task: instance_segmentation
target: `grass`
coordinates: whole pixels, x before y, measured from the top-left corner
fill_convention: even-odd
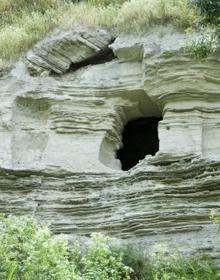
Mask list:
[[[58,9],[62,10],[62,6],[57,1],[55,4],[54,0],[49,0],[45,1],[41,0],[35,1],[33,6],[33,1],[28,1],[20,0],[16,1],[10,0],[0,0],[0,11],[1,15],[0,24],[0,59],[4,65],[6,61],[16,59],[21,53],[25,51],[29,48],[41,38],[47,34],[51,30],[56,27],[57,23],[58,15]]]
[[[88,0],[88,2],[74,3],[72,1],[64,0],[0,0],[0,67],[9,61],[15,60],[24,52],[31,47],[39,40],[56,27],[63,28],[69,28],[75,25],[80,24],[93,27],[102,26],[112,30],[117,34],[123,32],[143,33],[147,31],[150,26],[156,24],[160,24],[171,23],[179,28],[184,29],[192,25],[196,18],[196,12],[188,4],[188,0],[132,0],[128,1],[122,0]]]
[[[117,19],[117,29],[122,32],[127,32],[129,26],[129,30],[133,32],[143,33],[151,26],[157,24],[162,24],[171,23],[178,28],[184,29],[192,25],[196,18],[195,10],[190,7],[187,0],[146,0],[132,0],[126,2],[122,7],[119,12]]]

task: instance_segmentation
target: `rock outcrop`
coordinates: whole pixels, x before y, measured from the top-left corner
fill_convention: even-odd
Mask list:
[[[34,214],[39,218],[50,222],[55,233],[64,233],[70,236],[88,236],[91,232],[100,231],[126,240],[141,244],[151,251],[157,242],[164,242],[185,252],[191,253],[197,251],[208,252],[219,258],[218,233],[209,216],[212,209],[218,211],[220,199],[220,102],[219,83],[220,61],[218,57],[210,57],[204,64],[195,60],[184,50],[191,38],[172,30],[161,30],[141,37],[122,36],[110,45],[116,57],[111,61],[94,65],[88,65],[76,71],[71,71],[59,77],[30,77],[27,73],[15,79],[17,68],[12,72],[12,76],[0,81],[1,96],[0,133],[1,140],[0,145],[0,212],[19,214]],[[129,120],[148,116],[163,117],[158,129],[160,144],[158,153],[154,156],[148,156],[129,171],[122,171],[120,162],[116,157],[116,151],[122,146],[121,137],[123,128]],[[89,56],[81,55],[81,48],[70,47],[69,51],[73,59],[63,66],[55,52],[44,59],[49,63],[45,67],[39,64],[40,68],[56,72],[51,66],[52,56],[56,61],[57,73],[63,73],[80,57],[85,59]],[[106,48],[111,41],[110,36],[104,37],[101,44],[93,42],[99,49]],[[32,60],[28,54],[28,63]],[[44,43],[47,48],[47,38]]]
[[[98,57],[104,53],[108,50],[108,46],[112,40],[112,36],[106,31],[102,29],[90,29],[76,28],[69,31],[58,31],[52,32],[50,36],[44,39],[37,44],[33,49],[34,50],[29,51],[26,57],[26,63],[29,70],[32,74],[38,74],[46,72],[44,71],[51,73],[62,74],[68,71],[70,67],[80,63],[81,62],[93,58]]]

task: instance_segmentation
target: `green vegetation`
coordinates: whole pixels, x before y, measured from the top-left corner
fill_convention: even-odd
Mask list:
[[[206,59],[209,55],[217,51],[219,45],[220,35],[220,0],[191,0],[192,6],[196,6],[199,13],[199,17],[197,21],[198,27],[202,35],[200,39],[195,40],[190,47],[190,51],[197,59],[202,60]]]
[[[193,41],[192,42],[188,49],[191,54],[197,59],[200,61],[205,61],[208,56],[214,53],[218,49],[219,41],[215,31],[214,32],[210,30],[203,29],[201,32],[202,33],[201,38]]]
[[[170,23],[180,29],[184,30],[188,28],[200,30],[203,26],[202,33],[204,36],[192,43],[190,50],[196,58],[203,59],[215,51],[219,42],[220,32],[219,22],[220,16],[220,0],[115,0],[90,0],[84,1],[62,0],[0,0],[0,69],[5,67],[11,61],[15,60],[24,52],[53,29],[57,27],[66,29],[78,24],[94,27],[98,26],[102,26],[112,30],[116,34],[125,32],[142,33],[146,32],[150,26],[157,24],[166,24]],[[214,29],[215,31],[210,37],[210,29]]]
[[[179,254],[171,254],[167,249],[161,248],[151,259],[147,258],[137,249],[130,247],[119,247],[115,240],[104,236],[100,234],[95,234],[91,236],[91,240],[80,246],[76,243],[68,243],[59,237],[53,237],[48,228],[39,224],[32,218],[19,218],[11,216],[7,217],[2,216],[0,220],[1,233],[0,236],[0,279],[9,280],[127,280],[213,280],[220,279],[220,269],[216,268],[211,260],[208,257],[188,259]]]
[[[216,268],[210,258],[206,256],[188,259],[179,254],[174,254],[169,256],[165,261],[160,261],[164,259],[164,252],[158,255],[153,266],[153,280],[211,280],[220,280],[220,270]]]
[[[56,26],[57,20],[57,11],[60,7],[62,13],[62,8],[58,2],[54,0],[45,0],[47,1],[39,0],[35,1],[27,0],[29,1],[21,0],[16,1],[12,0],[0,0],[0,11],[1,15],[0,22],[0,65],[11,59],[17,58],[21,53],[29,48],[52,29]]]
[[[220,1],[218,0],[192,0],[192,4],[193,4],[199,8],[200,14],[202,18],[203,23],[214,24],[216,25],[220,23]]]
[[[133,0],[129,1],[121,0],[89,0],[86,2],[74,3],[74,1],[66,0],[0,0],[0,67],[10,60],[16,59],[25,51],[50,31],[59,26],[59,28],[69,28],[74,25],[79,24],[90,26],[96,26],[100,25],[113,30],[117,33],[122,32],[144,32],[148,29],[150,25],[157,24],[172,23],[179,28],[183,29],[189,27],[196,18],[196,12],[188,4],[188,0]]]
[[[91,242],[86,244],[83,250],[85,253],[82,255],[79,245],[75,244],[69,247],[67,242],[53,237],[47,227],[39,225],[33,218],[25,218],[21,219],[14,217],[1,217],[1,224],[2,229],[0,237],[0,279],[9,280],[99,280],[111,280],[130,279],[131,268],[125,266],[122,262],[122,255],[117,253],[110,248],[114,248],[113,240],[98,234],[92,235]]]

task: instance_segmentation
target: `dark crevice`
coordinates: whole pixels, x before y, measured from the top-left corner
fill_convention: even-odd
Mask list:
[[[113,51],[109,48],[107,48],[103,50],[91,57],[86,59],[81,62],[72,64],[69,70],[75,71],[83,67],[91,65],[95,65],[100,64],[111,61],[116,58],[115,57]]]
[[[158,126],[159,121],[163,119],[155,117],[146,117],[130,121],[125,127],[122,136],[123,147],[117,151],[117,157],[121,162],[122,166],[122,170],[128,170],[137,164],[139,160],[144,159],[146,155],[154,155],[159,149]]]

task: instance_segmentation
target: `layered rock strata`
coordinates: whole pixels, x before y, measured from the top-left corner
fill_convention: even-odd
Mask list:
[[[109,33],[102,29],[89,29],[80,28],[67,31],[55,31],[51,33],[51,35],[39,42],[33,49],[29,51],[26,57],[26,63],[29,70],[32,74],[49,73],[63,74],[68,71],[71,66],[77,65],[82,62],[99,56],[106,52],[108,46],[112,40],[112,37]]]
[[[218,211],[220,199],[220,105],[219,82],[220,62],[217,56],[208,58],[207,62],[201,63],[193,59],[185,50],[191,38],[178,32],[160,29],[141,37],[129,36],[121,36],[108,46],[112,35],[105,35],[107,39],[103,45],[113,50],[115,57],[112,61],[87,66],[58,77],[32,77],[26,72],[19,76],[24,66],[20,63],[8,77],[0,80],[1,97],[0,132],[1,141],[0,146],[0,211],[18,215],[33,214],[42,220],[49,221],[55,233],[64,233],[70,236],[88,236],[91,232],[98,231],[129,241],[145,244],[151,251],[157,242],[165,242],[185,252],[205,251],[218,258],[220,249],[217,244],[218,232],[209,218],[211,209]],[[148,156],[129,171],[122,172],[120,161],[116,158],[116,151],[122,146],[121,137],[123,128],[129,120],[147,116],[163,117],[158,129],[160,144],[159,151],[154,157]],[[55,58],[53,67],[62,73],[69,69],[74,60],[62,68],[59,58]],[[71,57],[81,57],[80,48],[70,48]],[[93,43],[97,45],[100,40],[99,34],[108,34],[95,30],[92,34],[98,34]],[[51,46],[45,39],[45,47],[49,50]],[[27,56],[28,64],[32,60]],[[50,55],[45,58],[50,60]]]

